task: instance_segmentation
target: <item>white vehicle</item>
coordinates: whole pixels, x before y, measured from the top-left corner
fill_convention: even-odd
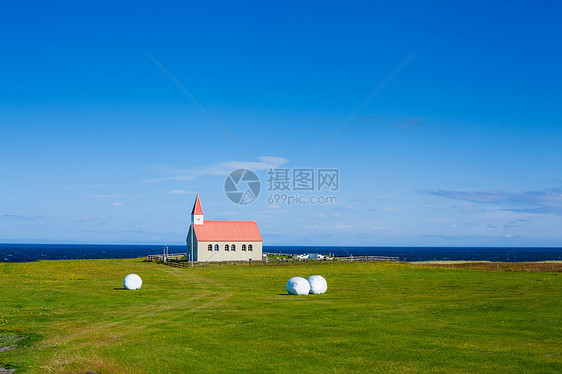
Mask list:
[[[316,253],[313,253],[309,254],[303,254],[295,256],[295,259],[300,260],[300,261],[309,259],[320,260],[324,260],[328,258],[328,256]]]

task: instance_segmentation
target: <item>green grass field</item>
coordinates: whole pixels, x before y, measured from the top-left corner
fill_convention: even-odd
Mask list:
[[[103,373],[272,372],[327,373],[332,372],[513,372],[562,372],[562,275],[551,272],[504,272],[438,268],[400,263],[349,263],[246,267],[176,268],[134,260],[48,261],[16,264],[0,263],[0,347],[17,347],[0,353],[0,366],[17,369],[16,373],[84,373],[89,370]],[[328,291],[325,295],[288,296],[285,290],[286,281],[293,276],[306,276],[321,274],[328,280]],[[143,288],[137,291],[122,290],[122,278],[129,273],[136,273],[143,278]]]

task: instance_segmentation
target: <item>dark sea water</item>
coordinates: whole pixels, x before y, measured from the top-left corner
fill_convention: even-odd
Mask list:
[[[345,248],[325,246],[312,247],[308,246],[264,246],[264,252],[295,254],[311,253],[332,254],[337,256],[364,255],[387,256],[399,257],[401,261],[463,260],[479,261],[478,260],[515,262],[528,261],[543,261],[562,260],[562,248],[544,248],[534,247],[530,248],[466,247],[350,247]],[[133,258],[162,253],[163,245],[95,245],[73,244],[0,244],[0,262],[24,262],[40,260],[84,259],[126,258]],[[181,245],[169,245],[169,253],[178,253],[186,251],[186,247]]]

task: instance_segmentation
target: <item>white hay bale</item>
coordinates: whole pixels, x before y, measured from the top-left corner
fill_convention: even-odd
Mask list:
[[[323,277],[319,275],[312,275],[314,276],[310,276],[307,280],[310,285],[310,293],[313,294],[322,294],[326,292],[327,290],[327,282],[324,277]]]
[[[292,295],[306,295],[308,294],[310,290],[310,286],[309,282],[305,279],[301,277],[292,277],[287,283],[287,284],[286,288],[288,293]]]
[[[133,290],[140,289],[142,285],[142,280],[138,275],[134,274],[129,274],[124,278],[123,283],[124,288],[128,290]]]

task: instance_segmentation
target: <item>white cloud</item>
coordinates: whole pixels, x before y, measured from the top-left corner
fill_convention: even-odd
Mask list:
[[[327,214],[319,213],[317,214],[312,214],[311,217],[318,218],[338,217],[341,217],[341,213],[333,213]]]
[[[447,190],[440,189],[434,190],[418,191],[420,192],[442,197],[471,202],[487,204],[493,204],[508,211],[522,213],[547,214],[562,214],[562,187],[518,192],[494,191],[469,191]]]
[[[197,192],[182,190],[183,189],[178,189],[176,190],[168,191],[168,193],[176,195],[183,195],[192,194],[196,194]]]
[[[73,220],[72,223],[84,224],[90,224],[103,225],[107,222],[105,218],[88,215],[86,215],[81,218]]]
[[[124,204],[121,202],[113,202],[112,205],[114,207],[120,207]]]
[[[402,211],[402,209],[395,207],[390,206],[381,208],[373,209],[373,211],[391,211],[395,212]]]
[[[124,196],[125,195],[118,194],[114,194],[112,195],[89,195],[88,198],[123,198]]]
[[[37,216],[39,215],[33,216],[18,215],[10,214],[2,214],[4,215],[0,215],[0,219],[1,218],[16,220],[32,220],[44,218],[44,216]]]
[[[248,169],[255,171],[274,169],[288,162],[288,160],[280,157],[270,156],[263,156],[258,157],[259,161],[250,162],[246,161],[228,161],[212,165],[205,167],[201,167],[182,170],[166,171],[164,172],[174,173],[175,175],[166,177],[143,180],[142,183],[159,182],[167,180],[175,180],[184,181],[193,180],[203,176],[225,176],[234,170],[239,169]]]

